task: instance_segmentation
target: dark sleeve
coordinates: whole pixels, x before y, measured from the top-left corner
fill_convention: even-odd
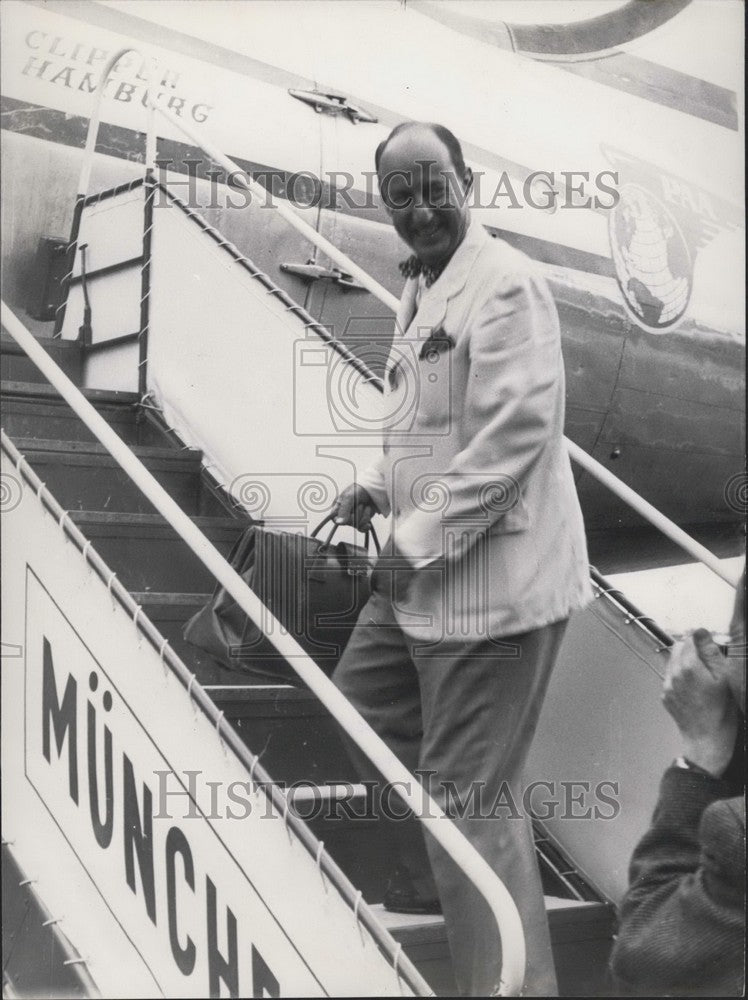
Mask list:
[[[722,781],[699,773],[673,767],[665,773],[652,825],[633,853],[630,871],[630,885],[621,907],[619,932],[611,960],[613,973],[621,990],[632,994],[742,995],[744,964],[745,805],[742,799],[726,799],[727,787]]]

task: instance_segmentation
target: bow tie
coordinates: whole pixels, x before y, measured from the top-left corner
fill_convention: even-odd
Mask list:
[[[399,268],[402,274],[407,278],[417,278],[421,273],[424,277],[426,288],[430,287],[439,277],[445,268],[446,263],[441,264],[433,267],[425,264],[415,255],[411,256],[399,264]]]

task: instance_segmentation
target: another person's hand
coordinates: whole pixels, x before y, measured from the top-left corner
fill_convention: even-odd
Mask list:
[[[673,648],[664,685],[662,699],[666,709],[675,721],[683,738],[684,756],[692,763],[717,777],[721,776],[730,762],[734,749],[738,723],[738,710],[728,682],[730,665],[707,630],[699,629],[686,641],[678,644]]]
[[[367,531],[371,526],[372,516],[377,512],[377,508],[367,490],[362,486],[355,484],[351,484],[342,491],[332,511],[334,523],[340,525],[350,525],[361,531]]]

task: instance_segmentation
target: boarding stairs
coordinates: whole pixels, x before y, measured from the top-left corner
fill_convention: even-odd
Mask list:
[[[352,882],[433,989],[445,996],[455,992],[442,917],[387,914],[381,904],[391,866],[391,831],[385,818],[366,817],[365,789],[358,784],[333,721],[318,699],[304,688],[253,682],[220,666],[182,639],[183,624],[207,600],[213,585],[208,572],[61,399],[12,339],[2,334],[3,429],[35,475],[114,572],[136,602],[253,752],[260,753],[265,770],[282,786],[297,786],[298,814],[315,816],[308,826]],[[200,451],[182,446],[153,412],[142,408],[137,392],[84,389],[85,396],[221,551],[227,553],[250,519],[204,472]],[[605,963],[613,932],[613,906],[579,874],[538,825],[538,854],[544,882],[555,957],[562,991],[566,995],[597,995],[605,984]],[[55,936],[41,928],[47,912],[36,903],[31,886],[19,888],[20,899],[7,898],[5,929],[6,975],[17,995],[35,995],[35,990],[71,987],[70,971]],[[40,341],[64,371],[79,383],[84,351],[80,344],[48,338]],[[13,947],[35,920],[38,926],[35,940],[46,960],[29,967],[27,949]],[[347,804],[335,809],[336,795]]]

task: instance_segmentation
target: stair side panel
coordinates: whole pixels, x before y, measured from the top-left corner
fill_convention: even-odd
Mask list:
[[[677,729],[662,708],[660,693],[668,656],[664,644],[597,588],[597,598],[589,607],[573,615],[552,675],[526,769],[526,788],[539,782],[531,801],[547,833],[556,840],[579,872],[605,897],[617,903],[627,887],[629,862],[636,843],[649,827],[663,771],[681,751]]]
[[[309,316],[243,267],[176,203],[168,201],[155,207],[151,277],[148,385],[168,422],[188,445],[202,449],[216,476],[253,517],[308,533],[330,508],[338,492],[381,452],[381,393],[314,329]]]

